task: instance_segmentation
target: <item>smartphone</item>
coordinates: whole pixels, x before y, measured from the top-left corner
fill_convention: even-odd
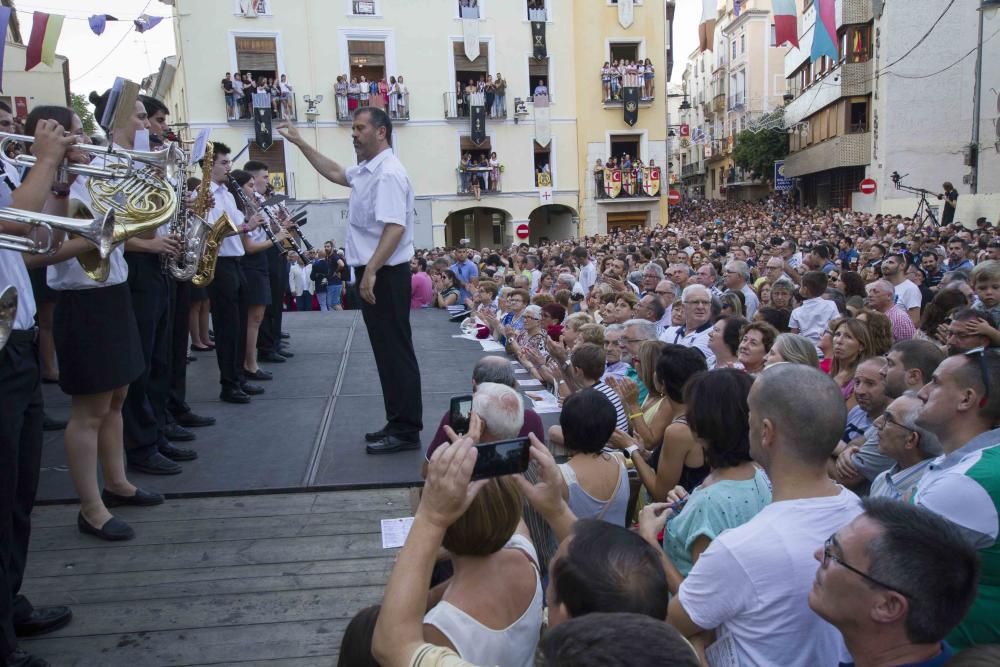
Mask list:
[[[527,470],[530,458],[530,442],[528,437],[477,445],[477,457],[472,476],[473,480],[521,473]]]
[[[462,435],[468,432],[473,399],[472,395],[463,395],[451,397],[450,410],[450,424],[453,430],[458,434]]]

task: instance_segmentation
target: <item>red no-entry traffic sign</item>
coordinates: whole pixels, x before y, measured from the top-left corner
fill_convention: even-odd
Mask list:
[[[528,224],[523,223],[516,226],[516,234],[518,238],[523,240],[528,239],[530,233],[530,229]]]
[[[875,180],[870,178],[865,178],[860,184],[860,190],[863,194],[868,195],[874,194],[877,188],[877,184]]]
[[[681,200],[681,196],[680,192],[674,189],[670,189],[668,195],[668,201],[669,205],[674,205],[678,204]]]

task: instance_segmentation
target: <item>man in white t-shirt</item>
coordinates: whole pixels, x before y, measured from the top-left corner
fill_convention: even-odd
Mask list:
[[[590,258],[587,249],[583,246],[577,246],[572,252],[573,257],[579,269],[579,282],[584,294],[589,294],[591,288],[597,281],[596,269],[593,262]]]
[[[815,554],[829,537],[861,512],[859,498],[827,477],[825,464],[840,436],[847,414],[839,386],[828,376],[815,369],[797,364],[779,364],[764,371],[753,385],[749,397],[750,450],[754,460],[763,466],[773,484],[773,502],[747,523],[721,533],[700,556],[669,606],[668,621],[689,638],[714,628],[717,642],[707,648],[710,665],[722,655],[733,654],[741,665],[778,665],[790,667],[838,664],[844,649],[839,631],[810,611],[807,601],[816,573]]]
[[[882,276],[894,286],[894,303],[909,315],[915,326],[919,324],[922,304],[922,295],[919,288],[911,281],[905,277],[906,264],[902,255],[894,254],[886,257],[882,263]]]

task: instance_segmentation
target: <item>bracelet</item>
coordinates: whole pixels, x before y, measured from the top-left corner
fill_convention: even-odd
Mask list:
[[[637,417],[643,416],[643,412],[635,412],[637,413],[630,414],[628,418],[630,420],[634,419]]]

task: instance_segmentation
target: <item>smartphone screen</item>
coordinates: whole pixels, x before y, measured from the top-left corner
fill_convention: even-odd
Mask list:
[[[528,438],[517,438],[515,439],[477,445],[477,458],[473,472],[472,479],[482,479],[520,473],[527,470],[530,458],[530,442]]]
[[[451,398],[450,415],[450,421],[452,429],[458,434],[464,434],[468,432],[470,416],[472,407],[472,395],[464,395]]]

